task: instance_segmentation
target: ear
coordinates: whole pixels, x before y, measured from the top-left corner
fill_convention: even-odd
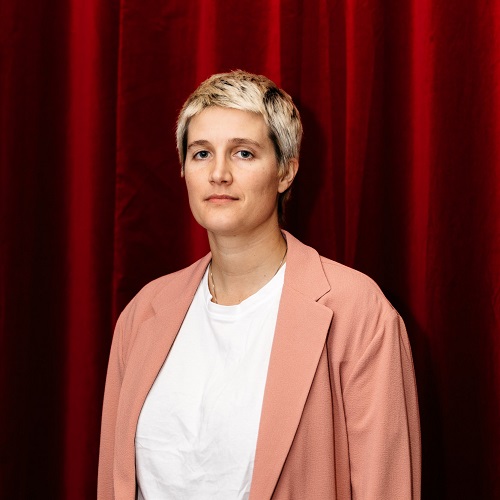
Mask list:
[[[279,194],[285,192],[291,185],[297,173],[299,166],[298,158],[292,158],[288,163],[285,171],[279,180],[278,190]]]

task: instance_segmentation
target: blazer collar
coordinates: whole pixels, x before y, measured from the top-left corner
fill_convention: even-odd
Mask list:
[[[316,250],[304,244],[292,235],[286,231],[283,231],[286,237],[288,247],[287,260],[287,266],[285,276],[285,286],[292,288],[301,294],[313,300],[317,301],[331,289],[330,284],[325,275],[321,262],[321,258]]]
[[[290,287],[306,297],[316,301],[330,290],[330,285],[324,273],[319,254],[311,247],[305,245],[288,232],[283,230],[286,237],[288,247],[287,256],[287,265],[285,275],[285,286]],[[151,302],[156,313],[160,315],[167,305],[181,301],[187,304],[186,313],[205,271],[211,259],[211,253],[208,254],[190,266],[171,275],[171,279]]]
[[[324,273],[320,258],[316,251],[300,242],[290,234],[286,233],[288,248],[287,265],[268,371],[258,436],[253,475],[250,493],[250,500],[258,500],[271,498],[295,435],[304,407],[326,340],[333,315],[331,310],[317,301],[330,290],[330,285]]]
[[[157,315],[162,315],[162,313],[170,304],[181,302],[185,305],[182,309],[184,316],[189,307],[209,263],[211,259],[211,253],[209,253],[190,266],[170,275],[170,279],[154,298],[152,301],[152,307]]]
[[[135,498],[136,481],[135,472],[135,438],[138,419],[146,398],[171,348],[195,294],[204,272],[210,260],[209,254],[187,268],[162,279],[165,284],[151,301],[155,314],[139,325],[136,339],[140,339],[140,344],[131,349],[126,365],[131,368],[125,370],[122,385],[121,397],[117,413],[116,436],[125,436],[125,439],[117,439],[115,443],[114,480],[115,491],[120,493],[120,498]]]

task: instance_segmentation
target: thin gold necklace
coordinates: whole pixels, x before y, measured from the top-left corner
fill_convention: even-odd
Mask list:
[[[218,303],[216,292],[216,288],[214,279],[212,271],[212,261],[210,261],[209,270],[209,274],[212,285],[212,294],[215,304],[219,304]],[[277,269],[273,276],[274,278],[282,266],[285,260],[287,254],[288,248],[286,240],[285,239],[286,247],[285,252],[282,259],[281,260]]]

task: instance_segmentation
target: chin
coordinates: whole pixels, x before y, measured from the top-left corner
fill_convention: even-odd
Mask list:
[[[194,216],[199,225],[206,229],[210,233],[217,236],[233,236],[242,235],[256,230],[260,227],[266,226],[273,217],[270,215],[254,214],[253,218],[246,214],[237,214],[233,213],[199,213]]]
[[[226,224],[223,225],[221,224],[214,225],[204,226],[206,230],[214,235],[219,236],[236,236],[241,233],[242,225]]]
[[[201,218],[195,217],[199,225],[201,226],[209,232],[215,235],[226,236],[233,236],[238,234],[244,226],[238,219],[238,221],[233,218],[230,220],[223,220],[225,219],[220,217],[214,218]]]

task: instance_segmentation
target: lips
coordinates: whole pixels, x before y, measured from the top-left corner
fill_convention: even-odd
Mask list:
[[[233,201],[239,199],[237,198],[229,195],[221,194],[213,194],[208,197],[207,196],[207,201],[215,201],[213,202],[220,201]]]

